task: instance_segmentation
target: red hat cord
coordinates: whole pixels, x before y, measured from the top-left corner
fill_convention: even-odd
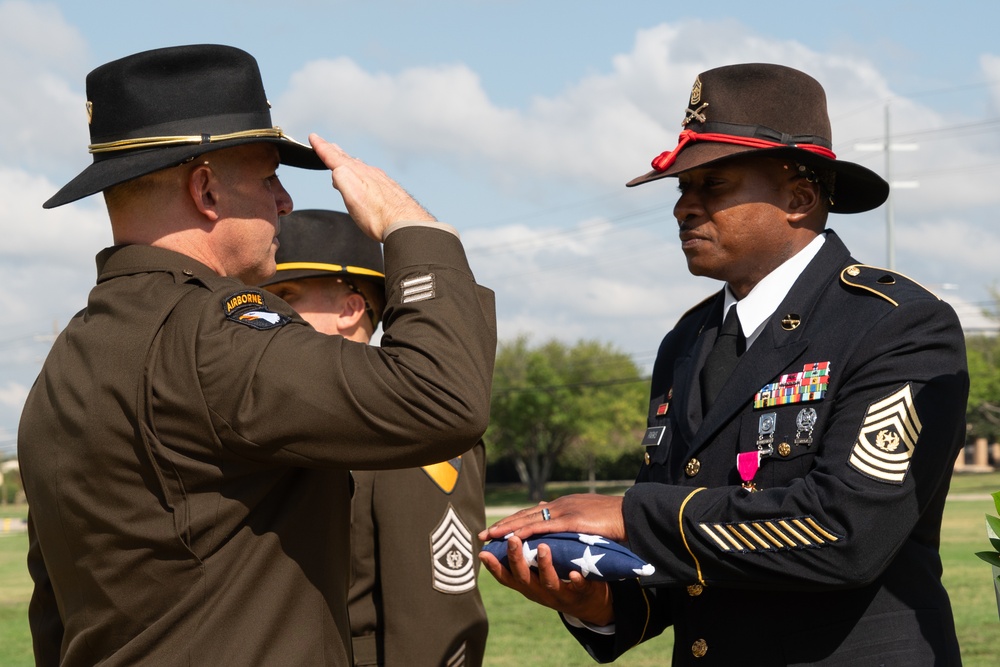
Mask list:
[[[830,159],[836,159],[835,153],[831,150],[814,144],[788,144],[761,139],[718,133],[699,133],[685,128],[680,134],[678,144],[673,150],[664,152],[652,160],[651,165],[658,172],[666,171],[676,160],[680,152],[686,145],[699,141],[706,141],[733,144],[756,148],[794,148],[809,151]]]

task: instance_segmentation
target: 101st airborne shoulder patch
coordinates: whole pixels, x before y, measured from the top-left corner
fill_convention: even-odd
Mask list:
[[[431,556],[433,589],[448,594],[463,594],[475,588],[476,584],[472,546],[472,534],[458,515],[450,503],[444,516],[429,537]]]
[[[264,330],[282,326],[291,320],[288,317],[272,311],[266,307],[263,295],[259,290],[249,289],[233,293],[223,299],[222,306],[226,318],[258,330]]]
[[[901,486],[905,478],[922,426],[914,405],[911,387],[909,383],[889,396],[873,403],[869,406],[850,456],[848,463],[852,468],[871,479]]]

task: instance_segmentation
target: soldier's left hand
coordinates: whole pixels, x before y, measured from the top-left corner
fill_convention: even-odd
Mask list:
[[[623,497],[594,494],[573,494],[530,508],[524,509],[497,522],[479,534],[480,540],[501,538],[511,533],[522,539],[539,534],[569,532],[597,535],[622,544],[627,540],[622,512]]]

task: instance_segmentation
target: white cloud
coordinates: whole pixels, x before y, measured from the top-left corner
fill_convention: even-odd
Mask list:
[[[16,382],[8,381],[0,386],[0,406],[19,408],[23,405],[28,393],[29,387]]]
[[[48,327],[51,321],[65,322],[71,314],[80,308],[96,276],[94,256],[99,249],[111,244],[110,229],[101,199],[97,198],[70,206],[44,211],[39,204],[56,191],[57,187],[44,177],[0,166],[0,198],[7,203],[2,225],[5,242],[0,247],[0,281],[6,288],[0,292],[0,306],[11,322],[24,323],[36,333],[39,326]]]
[[[826,87],[838,156],[883,172],[884,155],[855,151],[856,141],[879,141],[885,133],[885,102],[891,100],[892,135],[919,139],[919,151],[894,156],[893,177],[920,180],[920,189],[896,192],[894,200],[899,258],[909,261],[896,267],[926,280],[948,275],[970,289],[982,286],[975,272],[991,268],[967,239],[974,236],[990,247],[996,236],[983,219],[971,215],[956,229],[936,219],[955,220],[956,208],[997,205],[1000,191],[989,186],[988,173],[968,172],[968,166],[993,162],[993,148],[980,136],[958,137],[949,129],[968,120],[959,109],[943,115],[913,100],[896,96],[876,66],[855,56],[820,52],[795,41],[763,38],[734,22],[685,21],[638,30],[631,51],[614,56],[605,72],[591,73],[548,97],[536,96],[525,108],[503,108],[493,103],[476,73],[461,64],[415,67],[396,72],[369,72],[347,58],[310,62],[294,75],[280,106],[300,126],[324,125],[374,141],[398,163],[427,158],[457,170],[474,165],[465,177],[491,180],[498,192],[536,191],[570,181],[582,188],[612,189],[646,170],[652,156],[675,145],[690,88],[697,74],[715,66],[746,61],[785,63],[812,74]],[[525,332],[568,339],[599,336],[639,349],[663,333],[685,309],[720,285],[688,275],[679,249],[672,245],[671,183],[647,186],[663,203],[657,227],[638,231],[584,219],[497,226],[464,234],[478,278],[497,290],[501,339]],[[880,263],[885,256],[884,212],[878,211],[860,216],[834,217],[831,222],[863,261]],[[984,57],[984,71],[1000,70],[1000,61]]]
[[[991,82],[991,89],[994,111],[1000,109],[1000,56],[992,54],[983,54],[980,58],[980,65],[985,79]]]
[[[884,78],[871,63],[852,57],[813,51],[795,41],[764,39],[731,22],[687,21],[638,31],[632,51],[614,57],[610,72],[588,75],[553,97],[536,97],[525,110],[494,106],[477,75],[462,64],[411,68],[395,73],[367,72],[347,58],[310,62],[294,75],[280,107],[296,126],[323,125],[366,134],[395,155],[434,156],[451,163],[474,164],[493,176],[581,180],[603,186],[615,186],[646,169],[653,156],[675,145],[687,96],[696,74],[709,68],[744,60],[789,63],[815,76],[825,85],[834,125],[835,147],[842,157],[882,170],[882,155],[857,153],[854,142],[879,140],[885,129],[884,102],[892,98],[893,134],[921,130],[928,134],[928,146],[898,162],[896,172],[947,171],[992,159],[993,151],[981,142],[952,141],[945,156],[940,149],[940,138],[928,131],[940,128],[943,134],[963,119],[952,113],[945,117],[913,101],[895,97]],[[968,187],[959,192],[979,200],[997,201],[997,189]],[[922,208],[940,201],[918,193],[916,200]]]
[[[960,266],[964,275],[977,276],[985,282],[995,281],[997,276],[997,259],[1000,255],[1000,232],[994,227],[983,225],[968,219],[945,218],[941,220],[923,221],[910,227],[907,234],[900,236],[897,245],[900,251],[912,253],[915,258],[913,265],[926,267],[928,271],[940,266],[941,272],[935,271],[934,275],[942,275],[940,282],[955,282],[955,268]]]
[[[304,62],[287,83],[268,80],[269,89],[286,91],[275,101],[274,119],[301,139],[304,129],[333,128],[328,139],[357,138],[398,164],[418,165],[429,174],[405,178],[439,190],[414,192],[422,200],[455,200],[449,212],[461,229],[477,278],[497,292],[501,338],[529,331],[539,340],[593,338],[613,341],[627,351],[647,353],[685,310],[721,285],[688,275],[672,218],[673,184],[670,180],[625,192],[623,182],[647,170],[652,157],[675,145],[691,85],[700,71],[735,62],[758,61],[790,64],[815,76],[826,87],[838,156],[882,171],[883,155],[854,151],[855,141],[875,141],[884,134],[884,101],[891,99],[893,132],[921,147],[894,160],[894,175],[921,181],[919,189],[900,191],[894,200],[900,269],[922,282],[954,282],[969,290],[991,283],[1000,243],[990,216],[1000,197],[995,181],[997,142],[990,133],[954,130],[984,120],[959,104],[945,113],[897,94],[876,66],[845,51],[820,52],[797,41],[755,35],[735,21],[687,21],[661,24],[637,31],[632,46],[603,63],[585,63],[587,73],[546,95],[514,95],[529,102],[517,107],[498,104],[476,70],[461,62],[418,63],[400,71],[370,71],[347,57]],[[0,1],[0,74],[7,93],[0,101],[0,121],[10,130],[0,137],[0,194],[6,203],[0,222],[6,241],[0,249],[0,308],[24,328],[10,335],[47,333],[81,306],[94,278],[93,254],[111,240],[100,197],[44,212],[39,205],[86,164],[87,129],[83,121],[84,78],[91,62],[88,44],[51,4]],[[834,218],[831,223],[863,262],[880,263],[884,255],[884,211]],[[599,198],[610,192],[621,194],[595,204],[543,214],[559,197]],[[1000,81],[1000,56],[983,55],[979,64],[985,79]],[[501,217],[508,222],[464,230],[461,223]],[[25,366],[44,351],[33,347],[18,353]],[[518,204],[494,215],[498,202]],[[995,105],[1000,110],[1000,86],[995,86]]]
[[[79,165],[85,153],[80,152],[87,143],[83,86],[88,50],[77,29],[67,24],[57,9],[49,4],[15,1],[0,3],[0,80],[5,93],[0,99],[0,123],[6,130],[0,134],[0,157],[5,163],[60,173],[66,164]]]

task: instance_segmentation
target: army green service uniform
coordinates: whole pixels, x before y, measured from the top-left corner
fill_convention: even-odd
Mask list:
[[[349,603],[356,666],[376,665],[418,667],[477,667],[483,663],[488,627],[486,613],[477,584],[479,541],[476,536],[485,526],[484,500],[485,450],[482,441],[460,457],[421,468],[387,471],[354,471],[355,487],[352,514],[352,574]]]
[[[275,296],[216,274],[193,259],[158,247],[129,246],[106,249],[98,257],[99,278],[86,307],[59,336],[25,405],[19,435],[21,470],[31,507],[29,568],[36,585],[29,612],[39,665],[351,665],[348,607],[350,468],[411,467],[443,461],[468,451],[486,429],[496,337],[492,293],[476,285],[456,235],[416,225],[395,230],[384,240],[388,303],[381,349],[317,333]]]

